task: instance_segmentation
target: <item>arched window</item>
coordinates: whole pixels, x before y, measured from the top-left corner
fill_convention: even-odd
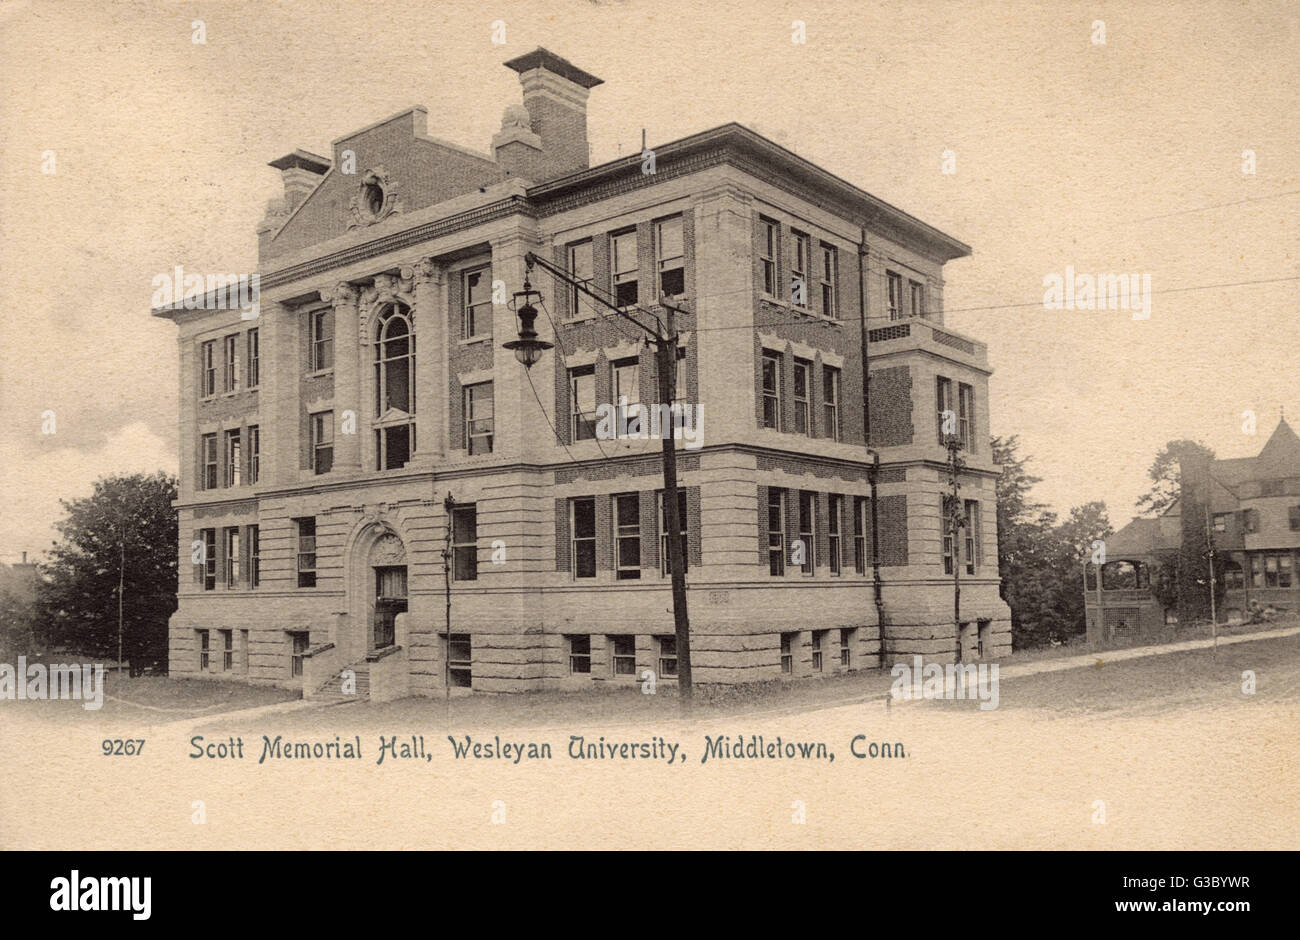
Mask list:
[[[378,318],[374,343],[376,443],[378,469],[391,469],[404,466],[415,446],[415,425],[412,419],[416,409],[415,380],[415,340],[409,310],[405,305],[395,302],[385,307]]]

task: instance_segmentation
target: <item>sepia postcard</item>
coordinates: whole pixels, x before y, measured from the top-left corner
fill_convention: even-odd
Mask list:
[[[314,892],[337,879],[316,850],[1019,850],[1014,878],[1045,879],[1068,851],[1080,907],[1116,919],[1142,911],[1196,914],[1226,926],[1259,909],[1258,853],[1300,848],[1300,4],[1276,2],[688,0],[298,0],[6,0],[0,4],[0,299],[0,850],[31,852],[41,911],[157,921],[177,893],[151,877],[218,878],[233,851],[270,850],[241,892]]]

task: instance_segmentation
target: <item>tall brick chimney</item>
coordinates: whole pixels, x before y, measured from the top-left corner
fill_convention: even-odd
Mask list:
[[[603,81],[541,47],[504,63],[519,74],[523,92],[523,106],[514,105],[506,109],[501,131],[493,138],[494,155],[499,164],[510,173],[534,181],[540,181],[588,167],[587,102],[589,90]]]

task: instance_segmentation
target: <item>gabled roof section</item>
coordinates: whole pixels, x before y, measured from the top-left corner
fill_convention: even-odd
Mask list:
[[[1108,560],[1120,560],[1126,557],[1150,555],[1179,548],[1180,542],[1179,517],[1161,516],[1153,518],[1136,518],[1105,540],[1106,546],[1106,556]]]
[[[1300,438],[1283,417],[1256,459],[1257,478],[1289,477],[1300,473]]]
[[[267,242],[262,253],[263,261],[328,241],[369,223],[351,210],[368,172],[379,171],[386,182],[387,194],[395,200],[393,209],[385,217],[398,216],[492,185],[505,177],[505,171],[489,156],[427,135],[427,110],[418,105],[333,141],[333,164],[319,184]],[[324,160],[305,151],[296,151],[273,164],[288,161]]]

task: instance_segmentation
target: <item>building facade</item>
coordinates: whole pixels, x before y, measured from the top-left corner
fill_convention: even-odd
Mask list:
[[[1300,613],[1300,438],[1283,418],[1256,457],[1183,461],[1180,465],[1180,496],[1159,518],[1135,519],[1107,541],[1107,562],[1102,566],[1100,590],[1091,566],[1086,574],[1085,589],[1089,643],[1095,647],[1123,645],[1154,638],[1181,616],[1170,591],[1158,592],[1158,579],[1169,564],[1204,551],[1186,552],[1183,546],[1211,544],[1220,562],[1216,567],[1216,579],[1221,581],[1215,613],[1220,623],[1241,623],[1254,611],[1271,612],[1271,617]],[[1197,609],[1193,615],[1208,617],[1209,609]],[[1209,580],[1209,560],[1205,560],[1203,578]]]
[[[505,64],[520,74],[524,103],[509,106],[488,154],[429,137],[419,106],[336,140],[329,159],[298,150],[275,162],[285,186],[259,231],[259,311],[157,308],[179,326],[181,418],[181,585],[170,637],[171,673],[299,685],[310,695],[348,666],[368,680],[372,697],[441,692],[445,684],[496,693],[638,681],[646,669],[671,683],[676,665],[661,495],[661,441],[641,431],[658,400],[654,353],[637,329],[539,268],[525,269],[533,251],[630,311],[656,317],[661,297],[679,305],[678,432],[695,681],[731,683],[871,668],[914,653],[947,661],[1010,651],[1009,611],[999,597],[986,346],[943,325],[943,264],[969,254],[967,246],[738,125],[728,125],[592,168],[588,164],[586,99],[601,81],[542,48]],[[527,371],[501,344],[517,336],[511,299],[527,275],[543,296],[537,330],[554,347]],[[944,419],[964,444],[961,496],[966,528],[946,529]],[[952,567],[962,576],[963,626],[953,626]],[[879,546],[883,631],[873,598],[873,540]],[[867,431],[881,462],[872,506]],[[612,404],[633,421],[602,423]]]

